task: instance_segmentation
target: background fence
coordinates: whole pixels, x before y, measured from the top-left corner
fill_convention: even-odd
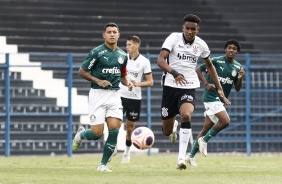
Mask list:
[[[61,53],[28,53],[30,62],[22,62],[22,57],[14,58],[11,63],[12,54],[5,54],[0,65],[0,134],[0,151],[6,155],[15,154],[47,154],[51,152],[72,154],[72,138],[75,132],[87,110],[82,113],[74,109],[82,105],[85,101],[76,102],[77,95],[87,97],[90,84],[77,75],[77,71],[82,61],[87,54]],[[232,103],[227,109],[231,119],[231,125],[209,142],[209,152],[220,153],[231,153],[252,155],[252,153],[267,154],[281,154],[282,141],[281,108],[281,90],[282,68],[280,62],[282,58],[282,54],[239,54],[236,60],[242,64],[246,71],[243,87],[240,92],[231,91],[229,99]],[[161,94],[160,77],[162,72],[156,64],[157,55],[146,55],[151,61],[155,85],[151,88],[143,88],[142,114],[138,126],[146,125],[152,128],[156,137],[155,147],[161,152],[176,151],[178,146],[171,145],[166,137],[162,135],[160,113]],[[50,89],[42,89],[35,87],[36,81],[44,75],[38,75],[52,70],[52,77],[64,81],[63,85],[67,90],[59,90],[60,85],[53,82],[48,82],[48,77],[44,80],[45,86],[53,86],[55,93],[62,93],[63,99],[47,97]],[[203,113],[204,109],[201,99],[203,87],[197,90],[197,99],[196,108],[192,118],[193,137],[195,138],[201,129],[204,121]],[[83,143],[82,148],[95,148],[95,152],[102,152],[103,146],[103,139],[94,143]],[[35,74],[29,80],[23,79],[24,73]],[[86,149],[80,153],[93,152],[93,149]],[[40,73],[34,72],[36,67]],[[67,105],[61,105],[64,101]],[[75,95],[73,89],[77,91]]]

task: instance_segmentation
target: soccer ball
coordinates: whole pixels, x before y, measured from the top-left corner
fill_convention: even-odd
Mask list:
[[[132,143],[137,149],[144,150],[151,147],[154,143],[155,137],[154,138],[154,133],[149,128],[145,127],[138,127],[132,132],[131,139]]]

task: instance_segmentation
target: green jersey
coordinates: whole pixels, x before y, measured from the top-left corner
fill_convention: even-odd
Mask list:
[[[91,50],[87,57],[83,62],[81,67],[85,70],[90,72],[92,76],[101,80],[105,80],[109,81],[112,85],[105,88],[102,87],[95,83],[91,83],[91,88],[96,89],[103,89],[116,90],[120,89],[119,85],[120,81],[121,73],[126,73],[127,56],[125,52],[118,47],[114,50],[114,51],[110,49],[104,44],[101,45]]]
[[[218,77],[219,80],[223,89],[224,94],[227,99],[229,95],[233,85],[234,84],[236,85],[238,81],[238,73],[241,69],[241,64],[234,60],[231,63],[227,60],[226,60],[225,56],[218,56],[220,57],[216,57],[212,58],[212,62],[216,70]],[[205,88],[204,90],[203,97],[203,102],[210,102],[221,101],[217,92],[217,89],[210,91]],[[208,83],[213,84],[215,84],[210,75],[207,75],[207,79]],[[203,65],[200,65],[201,71],[207,72],[205,64],[201,64]]]

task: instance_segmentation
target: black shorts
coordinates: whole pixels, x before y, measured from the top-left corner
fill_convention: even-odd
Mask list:
[[[140,114],[141,108],[141,100],[130,99],[121,97],[123,109],[123,113],[126,113],[126,118],[130,121],[139,121]]]
[[[179,110],[180,106],[184,103],[190,103],[194,105],[195,106],[196,97],[195,96],[195,89],[186,89],[174,88],[166,86],[163,86],[162,100],[161,111],[162,120],[171,119],[169,118],[175,117],[178,113],[179,115]]]

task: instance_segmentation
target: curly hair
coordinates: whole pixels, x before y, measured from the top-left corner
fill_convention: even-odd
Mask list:
[[[198,24],[202,21],[201,20],[197,15],[192,14],[188,14],[186,15],[185,15],[183,19],[185,23],[186,22],[193,22]]]
[[[229,46],[227,45],[233,44],[237,47],[238,53],[241,49],[241,47],[239,41],[238,41],[235,39],[232,39],[228,40],[225,44],[224,49],[225,49]]]

